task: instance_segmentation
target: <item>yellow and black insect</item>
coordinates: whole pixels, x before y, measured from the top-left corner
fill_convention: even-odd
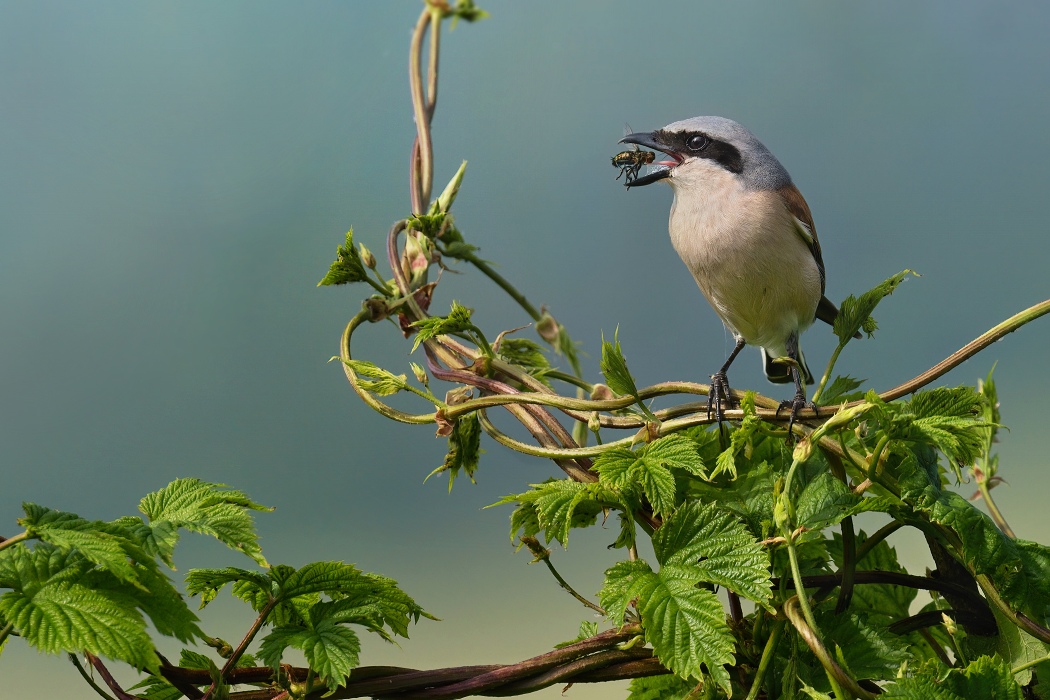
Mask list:
[[[619,180],[621,176],[626,175],[626,184],[629,185],[637,178],[643,165],[654,163],[656,153],[649,151],[642,151],[636,144],[632,150],[624,151],[619,153],[612,157],[612,166],[620,168],[620,173],[616,179]]]

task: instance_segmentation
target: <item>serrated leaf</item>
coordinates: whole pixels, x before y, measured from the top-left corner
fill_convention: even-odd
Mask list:
[[[585,620],[581,622],[578,633],[575,638],[554,645],[554,649],[560,649],[590,638],[598,634],[599,627],[597,622]]]
[[[620,395],[628,395],[633,397],[640,403],[637,386],[630,373],[618,339],[618,327],[614,334],[614,339],[612,343],[606,341],[603,334],[601,344],[602,351],[600,363],[600,369],[606,380],[606,384],[616,393]]]
[[[392,395],[408,387],[406,374],[396,375],[369,362],[358,360],[342,360],[360,377],[356,380],[361,388],[378,396],[385,396]]]
[[[220,590],[228,584],[247,583],[268,599],[271,595],[271,579],[265,574],[234,567],[227,567],[220,569],[210,568],[192,569],[188,572],[185,580],[187,593],[191,596],[200,595],[202,609],[215,598]]]
[[[885,626],[864,621],[854,613],[843,614],[821,609],[818,618],[818,627],[826,638],[825,643],[834,649],[839,661],[854,678],[879,680],[892,677],[908,657],[906,640],[887,631]]]
[[[189,478],[174,480],[163,488],[146,496],[140,501],[139,509],[149,520],[144,540],[145,549],[159,555],[170,567],[174,547],[178,540],[178,528],[214,537],[232,549],[242,552],[263,566],[269,565],[262,555],[250,510],[269,511],[274,509],[255,503],[241,491],[228,488],[224,485]]]
[[[413,323],[412,327],[416,329],[417,333],[412,349],[413,353],[422,342],[439,336],[470,331],[477,331],[477,327],[471,322],[472,309],[466,308],[453,299],[449,316],[442,317],[436,316],[423,319]]]
[[[500,341],[497,356],[509,363],[519,366],[543,383],[550,386],[550,382],[544,375],[552,369],[549,361],[540,345],[534,341],[524,338],[513,338],[505,337]]]
[[[46,653],[79,653],[86,650],[97,655],[125,662],[139,669],[157,670],[159,664],[144,618],[137,608],[135,598],[127,593],[134,587],[99,589],[91,585],[107,572],[91,572],[91,564],[77,552],[65,552],[43,543],[34,549],[19,547],[6,550],[0,562],[0,585],[12,589],[0,596],[0,613],[28,643]]]
[[[888,687],[884,697],[908,700],[971,700],[987,698],[997,700],[1022,700],[1023,696],[1022,688],[1013,678],[1010,667],[999,658],[983,656],[972,662],[963,669],[951,669],[941,682],[928,676],[899,679],[896,684]]]
[[[635,451],[624,448],[617,448],[601,454],[595,461],[593,469],[599,474],[600,483],[605,487],[619,491],[627,504],[636,499],[638,493],[642,493],[653,507],[654,513],[660,516],[670,513],[675,508],[677,497],[677,485],[671,469],[679,469],[701,477],[705,476],[705,469],[694,442],[683,436],[671,435],[655,441]]]
[[[338,247],[336,260],[332,263],[328,272],[317,285],[321,286],[338,285],[364,281],[367,277],[367,271],[362,262],[358,251],[354,245],[352,229],[347,232],[345,244]]]
[[[733,479],[737,478],[738,472],[737,460],[739,455],[753,449],[755,440],[763,423],[761,419],[757,416],[754,391],[745,393],[741,403],[741,408],[744,414],[739,426],[733,429],[730,435],[730,446],[720,453],[717,459],[715,470],[710,477],[714,478],[722,474],[729,474]]]
[[[152,559],[131,539],[133,534],[116,525],[99,521],[88,521],[72,513],[57,511],[30,503],[22,503],[26,516],[18,521],[27,531],[30,536],[51,544],[63,550],[76,550],[94,564],[109,571],[120,580],[139,586],[137,571],[141,571],[144,566],[154,565]],[[132,561],[142,562],[137,568]]]
[[[770,609],[769,564],[768,554],[737,520],[714,506],[690,502],[678,509],[653,535],[653,548],[661,567],[656,573],[642,560],[621,562],[608,569],[600,598],[611,620],[618,624],[630,602],[636,601],[647,639],[664,665],[681,677],[701,677],[702,665],[723,689],[729,692],[729,676],[723,664],[734,664],[734,645],[721,604],[713,592],[696,584],[711,583],[723,586]]]
[[[845,376],[838,376],[829,384],[821,395],[818,404],[824,406],[843,403],[861,399],[864,393],[855,391],[867,380],[859,380],[847,375]]]
[[[324,619],[314,626],[306,628],[280,627],[273,629],[262,641],[259,654],[261,661],[278,670],[284,650],[289,647],[297,648],[303,652],[309,666],[328,687],[332,692],[344,685],[349,672],[359,663],[360,643],[356,634],[351,630],[328,619]]]
[[[849,514],[851,510],[861,499],[842,482],[829,473],[825,472],[808,482],[796,502],[796,520],[799,525],[813,531],[819,531],[838,523]]]
[[[632,679],[630,683],[627,700],[685,700],[694,688],[695,683],[684,680],[672,674]]]
[[[474,477],[479,464],[480,455],[485,451],[480,448],[481,430],[480,421],[476,413],[468,413],[457,418],[448,439],[448,450],[444,462],[425,478],[429,479],[433,475],[445,472],[449,472],[449,481],[448,488],[450,493],[456,479],[461,472],[465,473],[472,483],[476,483]]]
[[[859,297],[850,296],[841,303],[839,313],[834,322],[833,329],[841,345],[845,345],[856,333],[863,330],[870,338],[878,327],[871,314],[882,299],[892,293],[907,276],[914,273],[910,270],[904,270],[881,283]]]
[[[704,668],[725,691],[730,690],[729,675],[724,665],[735,663],[733,637],[726,623],[725,613],[717,596],[709,590],[697,587],[698,577],[679,567],[665,568],[656,574],[643,560],[619,562],[606,572],[605,585],[600,594],[601,603],[614,623],[621,619],[627,606],[634,600],[641,616],[645,637],[664,666],[680,677],[700,677]]]
[[[668,568],[680,569],[682,577],[691,576],[701,581],[722,586],[772,611],[768,553],[735,517],[713,505],[688,502],[668,518],[653,536],[652,541],[655,554],[662,567],[661,572]]]

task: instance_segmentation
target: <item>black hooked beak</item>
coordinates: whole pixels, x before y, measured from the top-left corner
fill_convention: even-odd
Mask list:
[[[674,152],[667,151],[669,147],[660,141],[658,132],[635,132],[627,135],[618,142],[621,143],[634,144],[669,154],[674,160],[676,165],[682,161]],[[638,177],[625,184],[628,188],[647,185],[669,177],[672,168],[661,162],[654,171],[644,176]]]

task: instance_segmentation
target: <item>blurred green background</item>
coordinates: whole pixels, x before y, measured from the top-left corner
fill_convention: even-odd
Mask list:
[[[392,424],[360,403],[329,356],[367,289],[316,288],[347,228],[376,251],[392,222],[408,213],[407,164],[414,129],[407,87],[407,46],[418,2],[0,2],[0,442],[3,446],[0,534],[13,535],[23,499],[103,519],[133,512],[139,497],[181,475],[225,482],[278,509],[257,519],[269,561],[294,564],[332,557],[392,576],[443,622],[423,622],[400,649],[366,638],[362,663],[424,667],[517,661],[574,636],[586,612],[507,541],[508,508],[480,508],[557,472],[553,464],[514,455],[488,441],[476,487],[463,480],[449,496],[443,479],[421,482],[445,455],[431,428]],[[471,162],[455,211],[463,233],[537,304],[544,302],[583,344],[589,376],[596,379],[599,335],[616,329],[639,382],[706,378],[733,345],[669,245],[665,226],[671,193],[663,186],[624,192],[609,161],[626,121],[642,132],[697,114],[722,114],[746,124],[777,154],[809,201],[822,239],[831,299],[859,293],[906,266],[921,272],[879,308],[877,338],[852,345],[838,366],[882,390],[918,374],[999,321],[1048,296],[1046,202],[1050,176],[1050,6],[1045,3],[606,2],[483,2],[492,19],[444,35],[435,135],[437,191],[464,158]],[[972,383],[996,362],[1003,417],[1000,504],[1019,536],[1047,541],[1044,402],[1050,321],[1042,320],[1007,338],[944,378],[946,384]],[[40,656],[14,639],[0,658],[2,697],[93,697],[68,662]],[[478,273],[445,276],[433,308],[441,312],[454,297],[468,305],[490,336],[528,321]],[[580,591],[593,593],[614,557],[611,530],[577,534],[555,562]],[[360,331],[356,354],[406,372],[410,346],[387,324]],[[248,564],[203,538],[188,537],[177,557],[178,566]],[[213,634],[240,637],[249,619],[224,596],[206,621]],[[733,386],[788,396],[762,380],[756,351],[734,366]],[[803,337],[813,367],[826,363],[834,336],[821,326]],[[928,563],[909,534],[891,540],[919,573]],[[619,697],[622,690],[575,686],[569,698]]]

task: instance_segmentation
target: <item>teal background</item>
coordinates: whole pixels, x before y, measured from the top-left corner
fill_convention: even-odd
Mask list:
[[[413,125],[407,85],[407,46],[420,3],[0,2],[0,534],[14,535],[23,499],[101,519],[133,512],[140,496],[182,475],[227,483],[278,509],[257,519],[269,561],[296,564],[338,558],[393,577],[443,622],[423,622],[399,649],[367,637],[361,662],[424,667],[517,661],[573,636],[587,613],[507,539],[508,508],[481,507],[557,473],[553,464],[510,454],[487,439],[477,486],[421,480],[445,455],[431,428],[393,424],[367,409],[329,359],[366,289],[316,288],[347,228],[378,251],[389,226],[408,211],[407,168]],[[609,164],[626,121],[642,132],[697,114],[721,114],[745,123],[777,154],[809,201],[823,245],[831,299],[859,293],[906,266],[920,272],[879,308],[877,337],[851,345],[838,366],[883,390],[919,373],[999,321],[1047,296],[1046,202],[1050,176],[1050,7],[1045,3],[604,2],[484,3],[492,19],[444,33],[439,104],[434,124],[437,191],[465,158],[471,163],[455,211],[464,234],[537,304],[546,303],[588,353],[587,374],[596,379],[598,339],[616,329],[638,381],[705,380],[733,345],[669,245],[665,227],[671,192],[663,186],[624,192]],[[1044,405],[1050,322],[1044,319],[1007,338],[945,377],[944,384],[972,383],[996,362],[1003,418],[1000,503],[1019,536],[1047,541]],[[66,661],[38,655],[14,639],[0,658],[1,697],[94,697]],[[492,335],[528,320],[478,273],[444,276],[434,309],[460,299]],[[577,534],[554,561],[579,590],[592,594],[615,556],[611,529]],[[396,371],[407,371],[409,345],[387,324],[361,329],[355,351]],[[177,556],[180,576],[190,565],[251,565],[200,537],[187,537]],[[239,639],[249,619],[224,596],[204,620],[211,633]],[[750,351],[733,367],[733,386],[788,396],[762,380],[756,352]],[[803,337],[810,364],[823,367],[833,345],[831,332],[820,326]],[[915,537],[903,532],[892,539],[910,566],[928,565]],[[576,686],[568,698],[618,697],[620,690]]]

